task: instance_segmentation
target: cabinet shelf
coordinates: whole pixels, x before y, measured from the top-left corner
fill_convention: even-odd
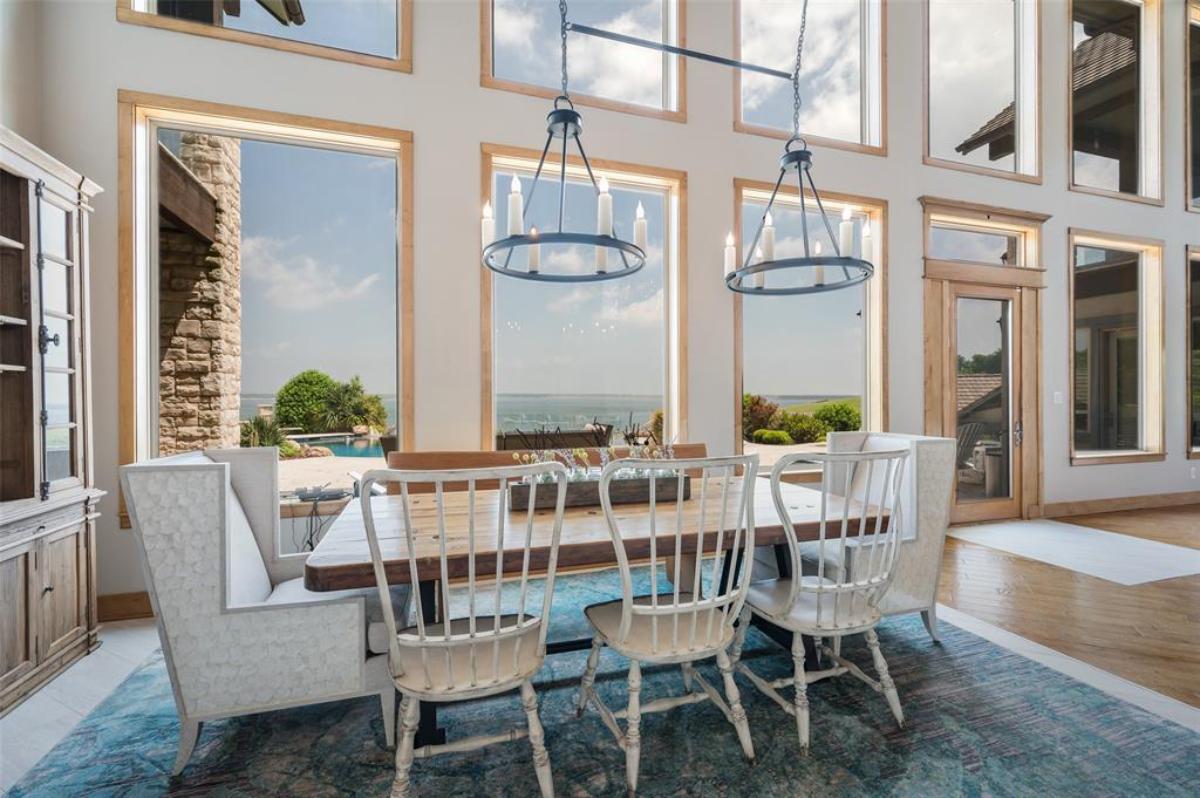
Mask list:
[[[0,363],[0,373],[12,372],[17,373],[22,373],[26,371],[26,367],[17,365],[4,364]]]
[[[11,326],[24,327],[28,325],[28,321],[23,318],[4,315],[0,313],[0,327]]]
[[[19,241],[4,236],[0,236],[0,249],[7,249],[20,251],[25,249],[25,245]]]

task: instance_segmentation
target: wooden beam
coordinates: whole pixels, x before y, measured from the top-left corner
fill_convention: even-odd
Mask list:
[[[213,194],[163,145],[159,143],[159,205],[161,215],[177,226],[210,243],[215,240],[216,230],[217,201]]]

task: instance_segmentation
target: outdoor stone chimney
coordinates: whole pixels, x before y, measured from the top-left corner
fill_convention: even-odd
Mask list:
[[[235,447],[239,444],[240,358],[240,143],[238,139],[183,131],[178,158],[185,183],[192,177],[199,186],[187,185],[193,198],[215,203],[215,223],[210,227],[211,241],[184,225],[173,223],[166,212],[160,215],[159,247],[160,378],[159,450],[163,455],[210,447]],[[161,159],[171,158],[170,153],[160,150]]]

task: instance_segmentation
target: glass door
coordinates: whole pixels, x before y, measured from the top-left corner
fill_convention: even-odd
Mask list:
[[[956,286],[951,289],[947,330],[950,350],[944,395],[948,401],[945,435],[956,439],[955,487],[952,517],[956,521],[1018,517],[1021,512],[1021,446],[1024,432],[1021,425],[1020,289],[976,286]]]

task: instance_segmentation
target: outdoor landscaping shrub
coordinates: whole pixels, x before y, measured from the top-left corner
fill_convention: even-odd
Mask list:
[[[754,431],[752,440],[756,443],[772,445],[792,445],[794,442],[788,433],[782,430],[760,429]]]
[[[742,420],[742,434],[744,440],[750,440],[755,431],[761,429],[769,429],[773,427],[771,421],[779,409],[778,405],[759,395],[747,393],[743,395]]]
[[[855,431],[861,428],[861,415],[859,409],[849,402],[841,401],[825,404],[814,411],[813,417],[820,421],[832,431]]]
[[[826,424],[811,415],[782,411],[777,416],[777,426],[784,430],[790,437],[794,443],[809,443],[821,441],[830,430]]]
[[[261,416],[257,416],[240,423],[240,446],[247,447],[280,446],[287,440],[279,425],[274,419]]]
[[[381,397],[375,394],[367,394],[359,377],[355,376],[347,383],[336,384],[330,392],[326,400],[322,419],[325,429],[331,431],[351,431],[354,427],[365,425],[376,431],[384,430],[387,424],[387,413]]]
[[[321,371],[310,369],[295,375],[276,393],[275,418],[281,427],[298,427],[305,433],[323,432],[327,429],[324,418],[329,398],[338,385],[333,378]]]
[[[292,459],[302,457],[302,451],[299,445],[285,438],[279,446],[279,453],[280,459]]]
[[[664,444],[664,411],[661,409],[656,409],[651,414],[648,425],[650,433],[654,441],[660,444]]]

